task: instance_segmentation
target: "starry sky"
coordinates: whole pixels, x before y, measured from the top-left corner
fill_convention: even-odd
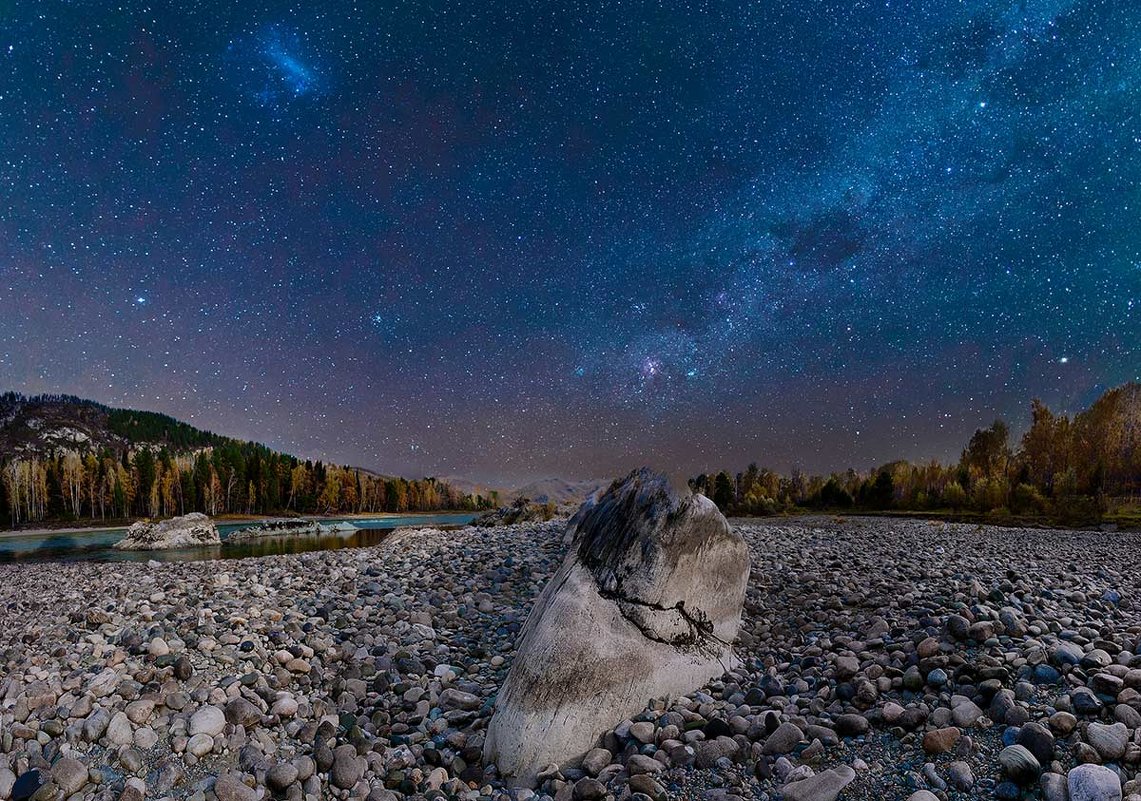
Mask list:
[[[268,2],[163,4],[8,0],[0,9],[0,390],[68,393],[167,414],[294,453],[406,474],[459,475],[493,481],[608,475],[644,462],[680,472],[758,463],[820,471],[902,459],[955,458],[972,431],[1000,415],[1023,427],[1032,396],[1066,412],[1080,409],[1108,387],[1141,377],[1141,4],[1119,0],[774,0],[770,2]]]

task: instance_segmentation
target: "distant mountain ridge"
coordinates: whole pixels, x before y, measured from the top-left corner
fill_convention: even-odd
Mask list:
[[[596,491],[610,485],[612,479],[584,479],[580,480],[552,477],[537,479],[522,485],[512,487],[503,485],[498,486],[484,482],[475,481],[459,476],[446,476],[439,479],[467,494],[493,499],[496,504],[502,506],[508,505],[520,498],[526,498],[539,504],[552,503],[559,506],[569,504],[580,504]]]
[[[552,503],[559,505],[583,502],[593,493],[608,486],[612,480],[605,479],[568,480],[552,477],[531,482],[512,491],[513,498],[528,498],[537,503]]]

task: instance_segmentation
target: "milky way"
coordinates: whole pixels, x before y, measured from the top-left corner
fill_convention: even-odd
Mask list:
[[[317,0],[307,5],[190,3],[171,11],[13,7],[2,13],[0,137],[0,389],[66,392],[168,413],[293,452],[398,472],[505,478],[606,475],[645,461],[685,472],[758,463],[823,470],[905,458],[952,458],[972,431],[999,416],[1022,424],[1032,396],[1072,412],[1108,386],[1141,377],[1141,6],[1083,0],[640,4],[537,3],[514,9],[409,2],[386,10]]]

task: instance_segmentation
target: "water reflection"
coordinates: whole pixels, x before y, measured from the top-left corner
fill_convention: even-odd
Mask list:
[[[396,528],[411,526],[428,526],[447,529],[467,525],[475,515],[465,514],[415,515],[359,520],[325,521],[321,523],[347,522],[358,528],[337,532],[329,532],[316,535],[275,535],[226,544],[228,534],[256,523],[233,524],[218,526],[224,545],[163,551],[117,551],[112,546],[124,536],[125,529],[57,534],[14,535],[0,538],[0,563],[44,561],[186,561],[242,558],[372,546],[378,544]]]

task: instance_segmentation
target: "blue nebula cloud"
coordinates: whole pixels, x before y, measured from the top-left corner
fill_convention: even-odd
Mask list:
[[[226,60],[227,74],[242,94],[264,108],[279,110],[298,99],[323,93],[327,84],[314,56],[309,52],[301,33],[281,25],[267,25],[260,28],[254,35],[238,38],[228,46]]]
[[[276,27],[269,31],[264,44],[263,55],[275,69],[279,84],[295,96],[300,96],[315,91],[318,87],[317,75],[313,69],[302,61],[297,54],[300,48],[300,39],[295,33],[288,37]]]

